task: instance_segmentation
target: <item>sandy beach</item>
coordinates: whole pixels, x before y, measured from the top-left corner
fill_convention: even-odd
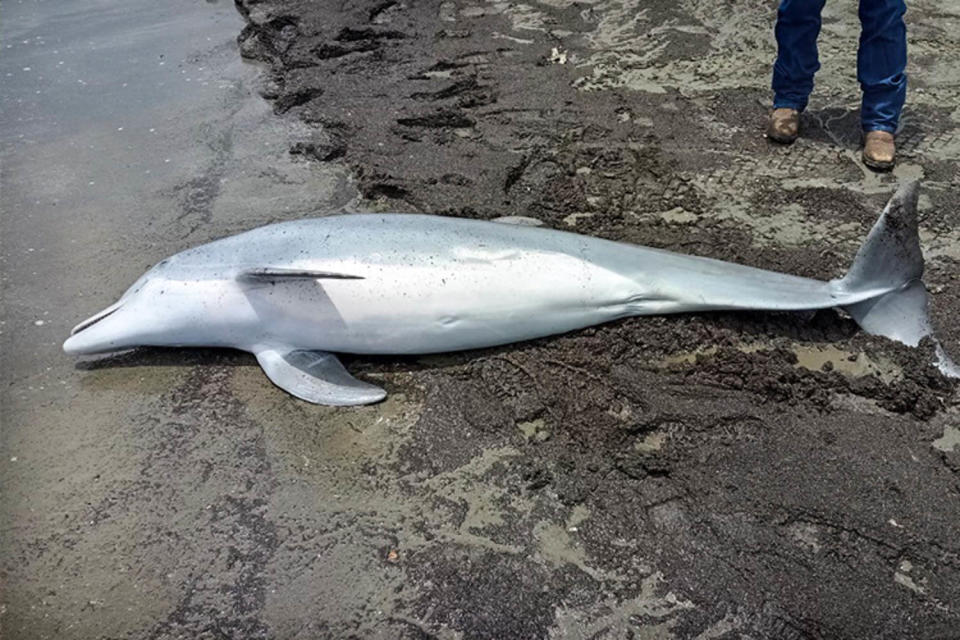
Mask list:
[[[895,171],[875,174],[860,163],[856,6],[828,2],[820,41],[821,69],[798,143],[774,147],[761,135],[769,104],[775,3],[597,0],[536,2],[360,0],[338,3],[301,0],[176,1],[168,8],[137,0],[142,13],[118,15],[108,3],[6,6],[0,53],[0,267],[2,271],[0,427],[0,636],[6,638],[187,638],[690,639],[953,638],[960,627],[960,413],[957,385],[937,372],[930,343],[914,349],[865,334],[836,310],[802,314],[720,313],[630,319],[574,333],[490,350],[406,358],[345,356],[350,371],[389,390],[387,401],[370,407],[335,409],[296,401],[269,383],[250,354],[225,350],[145,349],[77,362],[59,350],[72,325],[111,303],[146,267],[181,249],[271,222],[346,211],[418,212],[478,218],[528,215],[556,228],[827,280],[841,276],[898,183],[921,179],[920,223],[934,323],[946,350],[960,360],[960,35],[960,11],[951,0],[917,0],[907,13],[910,85]]]

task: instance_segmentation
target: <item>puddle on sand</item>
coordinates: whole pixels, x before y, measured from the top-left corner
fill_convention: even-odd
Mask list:
[[[582,546],[572,537],[569,529],[551,522],[542,521],[535,525],[533,533],[538,543],[538,556],[548,564],[558,568],[567,565],[572,565],[598,581],[603,579],[603,574],[589,565],[586,553]]]
[[[901,368],[891,361],[882,357],[872,358],[864,353],[856,353],[828,345],[816,345],[796,344],[788,347],[797,357],[797,367],[813,371],[822,371],[825,367],[850,377],[856,378],[874,374],[886,384],[903,377]],[[681,364],[695,364],[699,356],[714,356],[718,351],[718,347],[707,347],[692,351],[673,354],[662,359],[658,365],[665,367]],[[739,344],[737,348],[746,353],[752,353],[765,349],[771,349],[773,345],[758,343]]]
[[[602,637],[631,637],[649,639],[668,639],[680,637],[672,629],[679,623],[678,614],[682,611],[695,608],[693,603],[664,588],[664,575],[657,570],[642,579],[639,594],[632,598],[620,600],[613,595],[588,607],[570,605],[564,602],[556,608],[555,625],[549,637],[575,640]],[[723,618],[697,638],[715,638],[737,626]]]
[[[645,435],[643,439],[638,440],[634,445],[634,450],[639,452],[648,453],[658,451],[662,448],[666,441],[667,437],[666,433],[655,431]]]
[[[960,449],[960,428],[952,426],[946,426],[942,435],[939,439],[932,441],[932,446],[940,451],[951,452]]]
[[[824,366],[829,366],[834,370],[851,377],[861,377],[869,375],[876,375],[886,384],[902,377],[902,369],[888,359],[880,357],[872,358],[863,353],[855,353],[827,345],[814,346],[798,345],[791,348],[798,358],[798,366],[811,370],[823,370]]]
[[[677,353],[664,357],[658,364],[662,367],[666,367],[683,364],[695,364],[698,357],[702,356],[707,357],[715,355],[719,349],[713,346],[695,350]]]
[[[517,427],[521,432],[526,440],[543,441],[549,437],[549,432],[546,428],[546,424],[543,419],[538,418],[531,421],[517,423]]]

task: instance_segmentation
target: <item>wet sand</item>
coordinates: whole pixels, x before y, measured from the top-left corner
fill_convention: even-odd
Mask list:
[[[639,319],[495,350],[406,359],[347,358],[350,370],[389,389],[387,402],[358,410],[316,407],[293,400],[268,383],[249,355],[222,351],[145,350],[76,366],[58,350],[71,325],[111,302],[147,265],[192,244],[271,221],[340,209],[416,211],[484,218],[527,214],[555,227],[821,278],[840,276],[898,181],[922,177],[921,226],[935,321],[948,350],[960,357],[957,162],[960,142],[958,12],[947,0],[912,3],[910,11],[911,85],[897,170],[887,176],[868,172],[857,159],[856,11],[840,2],[828,6],[820,47],[823,67],[800,142],[773,148],[761,136],[772,55],[773,3],[572,1],[402,3],[269,0],[239,3],[246,22],[238,52],[262,65],[262,74],[240,65],[232,36],[243,26],[227,6],[191,4],[159,33],[188,32],[180,44],[132,38],[125,55],[166,52],[182,82],[175,91],[157,90],[155,110],[131,107],[85,119],[65,112],[14,122],[6,104],[31,97],[34,68],[66,106],[81,93],[51,80],[59,59],[34,41],[45,30],[11,9],[0,70],[17,76],[16,90],[3,88],[3,194],[2,617],[4,637],[469,638],[946,638],[960,629],[960,450],[957,389],[929,366],[933,354],[863,335],[841,314],[715,314]],[[106,75],[100,92],[118,105],[122,82],[174,82],[151,58],[149,69]],[[201,98],[183,90],[187,77],[229,87]],[[194,38],[209,28],[220,35],[203,45]],[[75,34],[76,52],[87,51],[88,35]],[[213,29],[201,21],[210,14],[225,22]]]

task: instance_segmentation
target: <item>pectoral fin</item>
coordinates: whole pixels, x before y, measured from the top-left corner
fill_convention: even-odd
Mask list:
[[[275,384],[292,395],[311,403],[335,406],[349,406],[369,404],[383,400],[386,396],[386,392],[377,386],[357,380],[343,366],[334,354],[322,351],[288,350],[265,349],[255,353],[259,363],[270,380]]]

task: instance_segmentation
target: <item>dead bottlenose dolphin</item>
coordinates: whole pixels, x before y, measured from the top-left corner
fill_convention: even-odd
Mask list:
[[[892,197],[843,278],[826,282],[699,257],[678,254],[544,228],[426,215],[390,214],[350,214],[272,224],[181,252],[151,268],[113,305],[78,325],[63,346],[68,354],[89,354],[114,351],[141,345],[232,347],[252,352],[275,385],[308,402],[338,406],[372,403],[385,398],[385,390],[351,377],[332,352],[363,354],[421,354],[489,347],[561,333],[629,316],[717,310],[807,310],[841,307],[866,331],[913,345],[933,333],[927,311],[927,293],[921,280],[924,266],[916,227],[917,183],[909,183]],[[957,370],[940,349],[942,371],[956,376]]]

